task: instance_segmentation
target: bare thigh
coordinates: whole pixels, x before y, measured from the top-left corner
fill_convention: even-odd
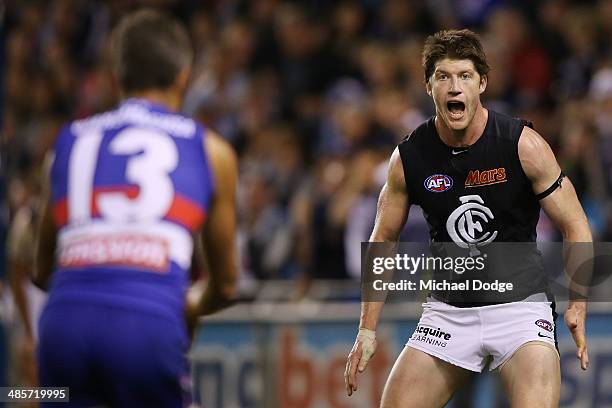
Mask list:
[[[556,350],[549,344],[535,341],[524,344],[503,366],[500,374],[512,407],[529,407],[547,408],[558,407],[560,395],[560,372],[559,357]]]
[[[406,346],[397,359],[393,367],[384,389],[381,404],[381,408],[426,408],[443,407],[453,394],[465,381],[469,375],[469,371],[443,361],[411,347]]]

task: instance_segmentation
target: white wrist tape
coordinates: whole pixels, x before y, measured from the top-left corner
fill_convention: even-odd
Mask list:
[[[376,332],[373,330],[368,329],[364,328],[360,328],[358,332],[357,338],[360,339],[364,338],[372,341],[376,339]]]
[[[375,352],[376,332],[372,330],[361,328],[358,333],[356,340],[361,343],[361,347],[362,353],[358,368],[362,372],[369,360]]]

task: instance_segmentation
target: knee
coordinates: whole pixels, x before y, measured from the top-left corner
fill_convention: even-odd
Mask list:
[[[392,401],[392,400],[388,398],[384,398],[381,400],[380,407],[381,408],[396,408],[400,406],[398,401]]]

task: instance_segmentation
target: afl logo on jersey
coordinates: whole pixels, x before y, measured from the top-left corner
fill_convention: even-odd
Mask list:
[[[453,185],[453,181],[451,177],[441,174],[437,174],[429,177],[424,181],[424,187],[429,191],[438,193],[447,191],[451,189]]]
[[[451,213],[447,220],[446,225],[447,231],[452,240],[461,248],[466,248],[486,245],[492,242],[497,236],[497,231],[491,232],[486,230],[486,226],[490,220],[494,219],[494,215],[490,209],[484,205],[484,200],[478,195],[467,195],[458,198],[462,204]]]

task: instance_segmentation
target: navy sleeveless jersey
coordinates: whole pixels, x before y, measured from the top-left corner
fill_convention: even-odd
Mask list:
[[[64,303],[81,303],[107,305],[163,315],[182,322],[185,296],[193,248],[193,233],[203,224],[213,189],[213,183],[203,146],[204,128],[192,120],[143,100],[129,98],[115,110],[71,123],[62,129],[55,144],[55,155],[51,173],[52,202],[55,220],[58,226],[57,268],[52,277],[49,304]]]
[[[518,155],[518,142],[524,127],[530,123],[489,110],[487,123],[482,136],[472,145],[466,148],[454,148],[447,145],[441,140],[435,127],[435,117],[430,118],[416,129],[398,146],[403,166],[410,204],[421,206],[429,226],[432,250],[439,255],[458,249],[485,251],[497,249],[497,261],[478,275],[461,275],[454,273],[443,277],[455,281],[482,278],[489,281],[497,280],[514,282],[515,288],[511,293],[490,295],[494,298],[474,298],[483,294],[432,292],[434,296],[449,303],[470,304],[474,301],[484,303],[497,303],[523,299],[531,294],[545,291],[547,286],[540,254],[535,246],[536,230],[540,209],[539,203],[532,189],[531,183],[523,171]],[[496,246],[494,242],[513,243]]]

